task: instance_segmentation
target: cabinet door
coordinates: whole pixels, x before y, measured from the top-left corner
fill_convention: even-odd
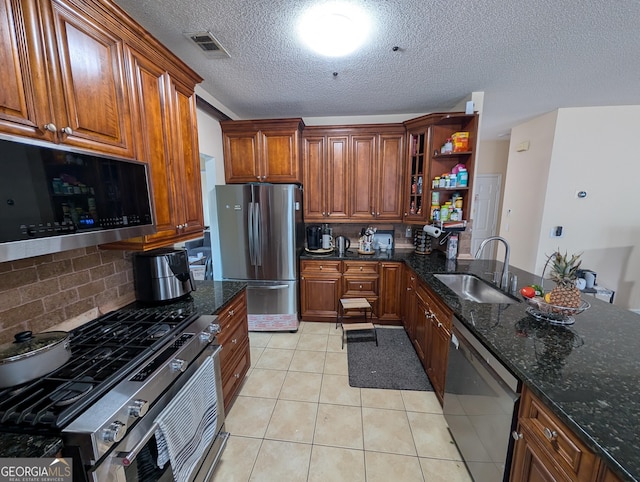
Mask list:
[[[374,189],[375,195],[375,216],[377,220],[381,220],[397,222],[401,222],[403,217],[403,173],[404,169],[403,160],[403,142],[404,136],[399,134],[380,136],[377,165],[376,169],[377,175],[377,184]]]
[[[406,299],[401,299],[402,277],[402,264],[394,262],[381,262],[380,279],[380,304],[379,321],[387,321],[394,322],[400,320],[403,303],[406,303]]]
[[[172,152],[172,171],[175,177],[175,181],[171,189],[175,191],[173,195],[181,207],[178,232],[179,235],[193,237],[193,233],[201,233],[204,228],[204,220],[201,181],[200,163],[196,125],[196,111],[194,94],[176,84],[173,89],[173,96],[172,123],[177,131],[174,135],[175,140]]]
[[[45,31],[54,36],[47,39],[51,69],[50,85],[54,90],[55,122],[60,142],[97,151],[134,158],[128,92],[125,84],[123,41],[105,27],[107,20],[89,17],[86,11],[81,14],[74,11],[64,0],[51,0],[51,17],[47,16]],[[44,10],[49,3],[41,2]]]
[[[261,130],[261,154],[260,173],[262,181],[278,183],[301,183],[298,132],[284,132],[280,130],[265,130]]]
[[[423,365],[426,369],[426,355],[428,350],[427,345],[428,329],[429,331],[430,324],[428,316],[428,309],[426,303],[418,296],[416,296],[417,302],[416,307],[416,315],[415,336],[413,340],[412,340],[417,353]]]
[[[431,317],[431,326],[428,335],[429,350],[427,368],[427,373],[436,393],[442,404],[443,401],[447,365],[450,336],[448,331],[443,327],[436,317]]]
[[[348,200],[347,195],[349,187],[348,182],[348,136],[339,137],[327,137],[327,153],[326,176],[327,181],[326,200],[326,217],[334,219],[344,219],[348,218]]]
[[[256,131],[248,131],[246,132],[231,132],[223,134],[224,154],[225,179],[227,183],[243,183],[260,181],[260,173],[258,172],[259,140],[259,133]]]
[[[553,463],[537,446],[532,440],[530,434],[519,425],[518,432],[523,436],[515,443],[510,480],[516,482],[555,482],[567,480],[555,468]]]
[[[400,302],[402,305],[402,316],[405,329],[411,341],[415,340],[416,315],[417,309],[417,303],[415,290],[416,284],[416,277],[413,271],[409,268],[404,268],[403,285],[402,294],[404,294],[403,298]]]
[[[303,142],[304,170],[304,188],[305,192],[303,197],[304,207],[304,216],[305,222],[323,221],[326,213],[325,205],[326,203],[326,179],[328,175],[326,171],[326,156],[325,137],[321,136],[305,138]]]
[[[144,242],[159,242],[165,239],[170,239],[176,235],[176,227],[179,223],[179,207],[176,190],[171,188],[173,181],[171,173],[172,166],[170,155],[172,148],[171,143],[170,106],[171,91],[170,80],[164,69],[158,66],[138,52],[131,50],[129,54],[130,75],[132,86],[134,113],[141,127],[137,140],[138,157],[149,164],[151,189],[152,194],[157,232],[145,237]]]
[[[300,291],[301,305],[301,317],[303,320],[316,321],[335,321],[338,313],[338,302],[340,294],[340,277],[334,276],[313,276],[303,275],[301,279]]]
[[[374,203],[374,197],[376,188],[374,179],[377,167],[376,144],[375,136],[370,135],[366,136],[351,136],[351,148],[349,172],[350,181],[349,186],[349,217],[355,220],[371,220],[375,219]]]
[[[34,0],[0,0],[0,74],[0,131],[7,133],[40,138],[52,141],[56,139],[54,133],[45,130],[44,125],[53,121],[53,117],[48,92],[45,56],[39,32],[39,23]]]

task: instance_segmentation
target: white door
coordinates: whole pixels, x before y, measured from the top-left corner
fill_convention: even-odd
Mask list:
[[[477,250],[484,239],[497,234],[497,227],[498,211],[501,193],[501,174],[479,174],[475,176],[473,189],[474,193],[474,204],[473,227],[471,245],[471,253],[474,257]],[[482,258],[487,259],[494,259],[496,247],[497,243],[490,243],[483,252]]]

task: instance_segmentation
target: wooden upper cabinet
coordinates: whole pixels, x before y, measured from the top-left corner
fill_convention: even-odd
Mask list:
[[[195,99],[191,89],[174,80],[164,68],[158,65],[145,54],[133,49],[128,49],[128,61],[133,101],[132,106],[134,117],[142,128],[137,138],[136,149],[141,160],[149,163],[151,187],[157,233],[113,244],[109,246],[133,249],[150,249],[192,238],[201,234],[204,228],[197,132],[195,128]]]
[[[377,220],[398,221],[402,219],[403,213],[404,148],[404,133],[395,133],[391,134],[381,134],[379,138],[378,159],[376,171],[377,175],[377,182],[375,188],[375,211]]]
[[[348,137],[344,136],[337,136],[327,138],[328,151],[326,167],[326,176],[327,180],[326,195],[326,219],[334,221],[348,218]]]
[[[243,121],[221,121],[223,136],[225,179],[227,183],[266,182],[281,183],[302,183],[301,154],[301,136],[304,125],[301,118],[294,119],[257,120]]]
[[[38,30],[40,24],[35,1],[0,0],[0,74],[0,132],[33,137],[54,141],[54,133],[45,130],[44,125],[53,119],[52,107],[49,96],[44,47],[39,37],[32,34]]]
[[[224,152],[225,178],[227,183],[238,182],[238,183],[251,182],[256,182],[260,180],[258,151],[259,143],[259,132],[226,132],[223,134]]]
[[[355,220],[371,220],[375,218],[374,198],[376,194],[375,180],[377,167],[376,162],[377,158],[376,145],[377,135],[355,135],[351,137],[350,175],[350,194],[349,198],[350,206],[350,217]]]
[[[398,123],[378,125],[315,127],[305,128],[303,157],[305,196],[305,221],[318,222],[369,222],[373,221],[398,222],[402,220],[402,202],[404,127]]]
[[[80,13],[63,0],[37,1],[29,0],[21,1],[0,0],[0,35],[2,42],[0,49],[3,65],[1,76],[4,95],[0,95],[0,131],[37,138],[104,153],[134,158],[128,93],[125,82],[123,40],[104,26],[109,24],[98,12],[88,7]]]

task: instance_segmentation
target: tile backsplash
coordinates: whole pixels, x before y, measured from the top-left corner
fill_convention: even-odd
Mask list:
[[[13,339],[14,334],[27,329],[37,333],[96,308],[103,312],[119,308],[135,300],[131,253],[123,251],[99,250],[96,246],[9,262],[0,263],[0,343],[4,343]]]

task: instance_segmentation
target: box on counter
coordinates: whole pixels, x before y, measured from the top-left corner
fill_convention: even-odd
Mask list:
[[[453,144],[453,152],[465,152],[469,150],[469,132],[455,132],[451,137]]]
[[[203,265],[190,265],[191,274],[193,279],[196,280],[204,280],[205,276],[205,266]]]

